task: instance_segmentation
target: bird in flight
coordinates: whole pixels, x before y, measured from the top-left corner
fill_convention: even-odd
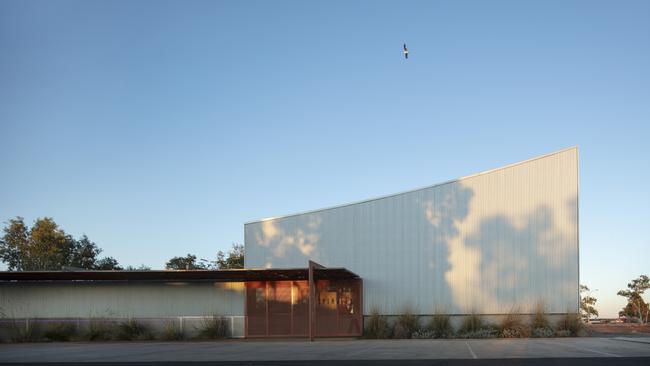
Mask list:
[[[407,58],[408,60],[408,54],[409,52],[407,47],[405,43],[403,45],[403,52],[406,60]]]

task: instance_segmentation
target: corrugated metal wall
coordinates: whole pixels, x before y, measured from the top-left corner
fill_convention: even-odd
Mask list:
[[[359,274],[364,279],[364,314],[374,307],[387,314],[396,314],[405,306],[410,306],[423,315],[438,310],[461,315],[473,311],[485,314],[500,314],[515,310],[531,313],[539,302],[545,303],[548,312],[577,311],[578,300],[578,152],[576,147],[517,164],[438,185],[396,195],[318,211],[245,224],[246,267],[304,267],[310,258],[326,266],[345,267]]]
[[[229,315],[244,316],[245,289],[243,283],[159,283],[149,284],[129,283],[127,284],[76,284],[8,285],[0,286],[0,308],[6,317],[15,318],[52,318],[125,317],[142,318],[159,317]]]

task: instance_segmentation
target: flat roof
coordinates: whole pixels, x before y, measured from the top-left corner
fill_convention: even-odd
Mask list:
[[[308,280],[308,268],[287,268],[281,269],[273,268],[271,269],[238,269],[216,270],[164,270],[142,271],[120,271],[116,270],[102,271],[18,271],[14,272],[6,271],[0,272],[0,284],[33,283],[95,282],[119,282],[123,283],[134,282],[233,282],[297,280]],[[344,268],[316,268],[313,273],[317,279],[324,279],[339,280],[360,278],[358,275]]]

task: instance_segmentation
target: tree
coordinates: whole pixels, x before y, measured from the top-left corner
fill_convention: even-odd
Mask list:
[[[641,323],[647,323],[650,313],[650,305],[643,300],[642,296],[645,291],[650,288],[650,279],[647,275],[642,275],[638,278],[633,280],[627,285],[628,289],[626,290],[621,290],[616,294],[627,298],[628,302],[626,306],[623,310],[624,314],[631,317],[637,317]]]
[[[244,246],[240,244],[233,243],[231,249],[227,255],[222,251],[218,251],[217,256],[216,265],[218,269],[239,269],[244,268]]]
[[[646,323],[649,321],[648,314],[650,314],[650,304],[646,302],[638,295],[633,295],[631,299],[627,303],[623,309],[619,312],[619,316],[625,315],[629,320],[633,321],[637,318],[639,322],[643,322],[644,318],[639,315],[644,314]]]
[[[244,268],[244,246],[240,244],[232,244],[232,247],[227,254],[222,251],[218,251],[216,261],[211,261],[204,259],[197,259],[197,256],[188,253],[185,257],[174,257],[167,261],[165,265],[166,269],[179,270],[188,270],[197,269],[201,270],[232,269]]]
[[[208,269],[208,265],[204,263],[197,262],[197,257],[194,255],[188,253],[185,257],[174,257],[169,260],[166,264],[166,269],[179,270],[207,269]]]
[[[129,271],[151,271],[151,267],[141,264],[141,265],[136,267],[131,265],[127,266],[124,270]]]
[[[597,317],[599,314],[595,307],[597,300],[596,298],[592,296],[592,292],[588,286],[580,284],[580,289],[581,299],[580,308],[582,317],[585,322],[589,322],[592,315]],[[585,296],[581,295],[585,292]]]
[[[29,246],[29,228],[25,225],[22,217],[17,217],[13,219],[10,219],[7,227],[3,228],[4,234],[0,242],[0,259],[7,264],[9,270],[21,270],[23,267],[23,263],[26,255],[25,251]]]
[[[106,257],[97,261],[94,265],[92,269],[97,270],[123,270],[123,268],[119,265],[117,260],[112,257]]]
[[[98,261],[98,256],[102,251],[94,242],[90,241],[86,235],[83,235],[80,240],[75,242],[70,261],[70,267],[84,268],[88,269],[94,267]]]
[[[53,219],[48,217],[36,219],[31,229],[25,224],[23,217],[18,217],[9,220],[8,225],[3,228],[4,234],[0,239],[0,260],[7,264],[9,271],[59,270],[63,268],[70,267],[85,269],[119,269],[117,262],[114,258],[109,257],[101,259],[97,258],[102,250],[84,234],[78,241],[60,229]]]

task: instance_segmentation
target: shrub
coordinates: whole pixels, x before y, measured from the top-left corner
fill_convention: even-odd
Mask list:
[[[435,334],[436,333],[428,329],[419,329],[411,335],[412,340],[413,339],[429,339],[436,338]]]
[[[533,328],[531,332],[531,337],[538,338],[549,338],[554,336],[555,334],[554,330],[548,327],[542,327],[538,328]]]
[[[43,334],[44,338],[50,341],[70,341],[77,333],[77,327],[75,323],[69,322],[61,322],[59,323],[55,323],[48,325]]]
[[[36,342],[41,339],[42,331],[39,325],[36,321],[27,321],[27,323],[24,321],[18,321],[14,319],[11,319],[8,329],[9,331],[9,338],[11,342],[19,343],[26,342]]]
[[[114,338],[115,332],[115,326],[111,321],[103,319],[97,319],[91,318],[85,331],[81,335],[81,339],[89,341],[99,341],[110,340]]]
[[[557,326],[557,336],[578,336],[582,334],[583,330],[583,323],[578,313],[567,313],[558,321]]]
[[[572,335],[571,331],[564,329],[559,329],[553,333],[557,337],[571,337]]]
[[[152,333],[150,331],[148,327],[134,319],[129,319],[118,324],[117,335],[117,339],[124,340],[148,340],[153,339]]]
[[[368,318],[365,322],[366,326],[365,327],[364,337],[374,339],[381,339],[390,338],[392,331],[390,326],[385,316],[381,315],[377,309],[372,309],[370,314]]]
[[[486,324],[483,320],[481,316],[473,312],[465,317],[461,326],[457,334],[457,337],[462,338],[496,338],[499,334],[499,330],[494,326],[490,324]]]
[[[457,334],[458,338],[494,338],[498,337],[499,333],[498,329],[491,326],[483,326],[485,327],[470,331]]]
[[[215,339],[224,338],[228,336],[228,323],[226,318],[218,316],[212,316],[203,320],[199,329],[198,338],[203,339]]]
[[[451,324],[450,317],[449,315],[441,312],[436,312],[431,318],[427,326],[428,331],[432,332],[433,336],[432,338],[449,338],[453,336],[453,328]]]
[[[403,339],[407,339],[411,338],[412,334],[418,331],[420,328],[419,318],[410,307],[405,307],[402,312],[397,318],[395,325],[394,332],[394,338]]]
[[[535,314],[531,323],[531,328],[535,329],[538,328],[551,328],[550,325],[547,315],[544,311],[544,306],[541,302],[536,305]]]
[[[175,321],[169,321],[165,323],[163,328],[161,338],[164,340],[172,341],[175,340],[183,340],[185,337],[184,333],[176,325]]]
[[[499,336],[505,338],[517,338],[528,337],[530,334],[529,328],[525,326],[521,316],[517,311],[514,310],[509,313],[506,316],[499,324]]]
[[[484,327],[484,323],[480,315],[475,313],[471,313],[465,317],[461,326],[458,333],[469,333],[477,331]]]

